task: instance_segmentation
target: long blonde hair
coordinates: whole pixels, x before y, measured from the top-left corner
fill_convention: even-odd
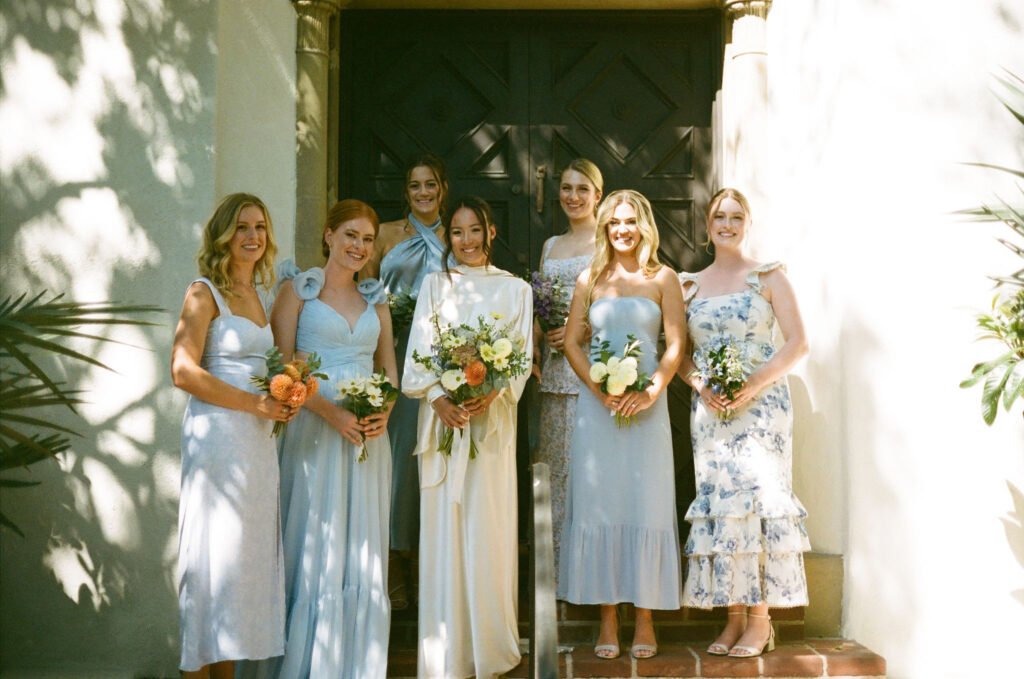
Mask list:
[[[583,316],[584,322],[588,323],[588,314],[592,301],[593,291],[600,276],[610,264],[612,257],[612,250],[608,234],[608,226],[616,207],[625,203],[633,207],[636,214],[640,240],[635,249],[637,261],[645,278],[651,278],[662,266],[657,255],[660,239],[650,203],[643,195],[636,191],[627,189],[611,192],[598,206],[597,221],[598,236],[595,241],[595,252],[590,268],[588,285],[584,302]]]
[[[239,214],[245,207],[254,206],[262,210],[266,224],[266,250],[256,264],[253,273],[253,283],[268,289],[274,284],[273,264],[277,251],[270,214],[262,200],[252,194],[242,193],[234,193],[224,197],[218,205],[203,230],[203,241],[197,256],[198,267],[201,275],[209,279],[225,297],[233,297],[230,270],[230,242],[234,236]]]

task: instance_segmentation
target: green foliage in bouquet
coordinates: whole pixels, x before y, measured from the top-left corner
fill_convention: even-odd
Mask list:
[[[31,297],[26,294],[6,297],[0,304],[0,472],[20,467],[24,468],[68,450],[71,445],[70,436],[81,436],[75,430],[56,423],[53,418],[39,411],[49,406],[65,406],[77,414],[75,406],[85,402],[81,397],[82,390],[71,389],[50,377],[38,362],[40,354],[53,354],[108,370],[113,369],[93,357],[68,348],[63,342],[75,338],[124,344],[113,339],[79,330],[82,325],[157,325],[132,317],[142,314],[165,311],[159,307],[147,305],[124,305],[106,302],[94,303],[61,302],[62,294],[45,301],[46,291]],[[34,486],[40,482],[0,478],[0,489]],[[0,513],[0,524],[23,536],[23,532],[7,517]]]
[[[1024,397],[1024,267],[1012,274],[992,277],[998,288],[1015,290],[997,295],[993,301],[991,313],[978,314],[978,325],[983,332],[979,339],[997,340],[1005,345],[1004,353],[992,360],[975,365],[969,378],[959,384],[964,389],[982,382],[982,417],[989,426],[995,421],[1000,401],[1008,412],[1017,399]],[[982,221],[1000,221],[1013,231],[1016,238],[1024,239],[1024,208],[1016,207],[1001,199],[998,205],[985,205],[960,212]],[[1007,72],[1006,77],[996,77],[1007,96],[999,96],[1000,102],[1024,126],[1024,79]],[[1017,243],[999,237],[999,242],[1020,258],[1024,260],[1024,241]],[[976,166],[999,170],[1024,180],[1024,171],[1005,167],[981,163],[970,163]]]

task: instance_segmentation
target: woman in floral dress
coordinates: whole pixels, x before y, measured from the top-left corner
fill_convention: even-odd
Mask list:
[[[541,418],[536,455],[537,461],[549,464],[554,541],[554,569],[557,587],[562,528],[565,516],[569,458],[580,382],[562,354],[565,329],[564,325],[543,333],[539,323],[534,324],[535,362],[541,366],[540,391],[540,408]],[[598,167],[588,159],[578,158],[571,161],[560,175],[559,201],[570,225],[566,233],[549,238],[543,246],[540,270],[545,277],[557,277],[568,292],[566,311],[579,274],[589,266],[594,253],[597,205],[602,196],[603,178]]]
[[[744,255],[743,244],[752,219],[748,200],[736,189],[723,189],[713,196],[706,214],[708,236],[716,251],[712,265],[697,274],[680,274],[693,353],[683,360],[679,373],[699,396],[692,403],[691,428],[695,461],[697,495],[685,517],[693,524],[684,551],[689,560],[684,592],[684,606],[705,608],[729,606],[726,627],[707,650],[711,654],[750,658],[774,647],[774,634],[768,614],[769,607],[794,607],[808,604],[802,553],[810,548],[803,522],[806,512],[792,491],[792,406],[785,376],[808,349],[796,298],[780,262],[761,264]],[[708,352],[729,342],[738,347],[747,380],[732,398],[708,386],[704,376]],[[786,341],[776,349],[773,338],[776,324]]]

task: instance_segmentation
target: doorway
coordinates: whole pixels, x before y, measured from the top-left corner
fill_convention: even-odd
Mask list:
[[[543,241],[567,227],[557,200],[560,171],[573,157],[587,157],[599,166],[605,178],[605,193],[622,188],[639,189],[652,203],[661,238],[660,259],[676,270],[698,271],[711,261],[703,247],[706,231],[700,213],[712,191],[712,104],[721,79],[722,19],[719,11],[538,11],[412,11],[352,10],[340,13],[338,196],[359,198],[373,205],[384,222],[402,217],[403,161],[416,152],[431,151],[445,159],[452,196],[470,193],[483,197],[493,206],[498,233],[494,263],[518,275],[538,267]],[[676,379],[669,389],[680,518],[695,494],[689,431],[689,389]]]

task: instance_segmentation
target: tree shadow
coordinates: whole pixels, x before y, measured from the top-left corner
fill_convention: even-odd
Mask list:
[[[217,3],[208,1],[94,3],[69,0],[4,2],[0,51],[5,73],[0,107],[13,112],[13,125],[4,130],[0,204],[0,263],[5,295],[46,289],[82,301],[112,300],[155,304],[176,311],[195,267],[192,261],[200,226],[212,201],[213,161],[209,145],[215,126]],[[46,357],[47,366],[71,387],[87,390],[79,418],[64,409],[52,409],[52,419],[81,433],[61,462],[45,462],[11,476],[43,482],[38,487],[3,493],[3,508],[26,533],[24,540],[8,531],[0,532],[2,580],[0,584],[0,672],[19,669],[76,671],[124,669],[150,676],[175,676],[177,663],[176,526],[180,457],[180,420],[184,398],[167,381],[173,314],[166,315],[161,326],[97,331],[141,348],[81,342],[74,347],[115,367],[117,375]]]

